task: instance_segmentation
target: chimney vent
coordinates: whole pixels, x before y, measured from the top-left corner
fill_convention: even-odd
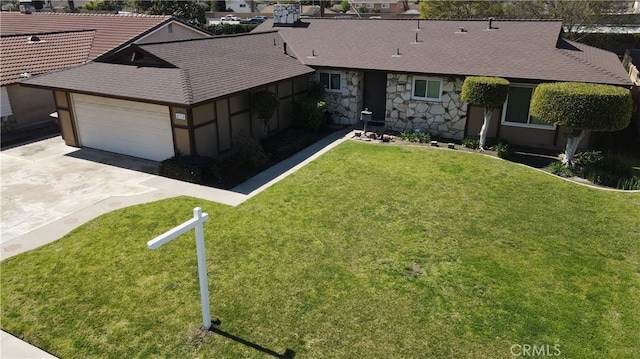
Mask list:
[[[489,26],[488,28],[489,30],[493,29],[492,23],[494,19],[491,17],[489,17]]]

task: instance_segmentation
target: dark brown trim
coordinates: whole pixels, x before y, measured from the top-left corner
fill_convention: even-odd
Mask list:
[[[230,148],[231,150],[233,147],[233,128],[231,114],[231,108],[230,99],[231,97],[230,96],[226,98],[227,102],[227,114],[229,126],[229,130]]]
[[[250,112],[250,108],[247,108],[245,109],[231,113],[230,114],[231,117],[247,112]]]
[[[217,101],[213,101],[214,112],[216,128],[216,136],[217,142],[216,140],[217,148],[217,154],[219,154],[221,153],[220,148],[220,143],[219,124],[219,120],[217,112]]]
[[[502,111],[504,107],[502,107],[499,112],[498,117],[498,125],[496,135],[496,139],[500,140],[500,132],[502,125]],[[492,112],[493,114],[493,111]]]
[[[279,95],[279,87],[277,82],[275,85],[275,93],[277,96],[279,100],[277,112],[276,121],[277,128],[274,131],[278,131],[280,128],[280,119],[281,107],[282,105],[281,100],[282,100]],[[269,131],[272,132],[274,132],[273,131]]]
[[[471,105],[467,105],[467,110],[466,114],[465,125],[463,135],[463,139],[468,137],[468,127],[470,120],[471,109]],[[385,121],[386,123],[386,118]]]
[[[215,119],[214,119],[198,124],[199,125],[194,125],[193,128],[196,129],[212,124],[218,121]]]
[[[168,106],[169,110],[169,119],[171,126],[172,137],[173,141],[174,155],[175,157],[177,153],[179,153],[176,143],[176,139],[175,128],[178,127],[175,123],[174,125],[173,117],[174,109],[172,106]]]
[[[554,146],[558,146],[557,140],[558,141],[560,125],[556,125],[556,127],[554,131],[554,137],[553,144]]]
[[[69,112],[70,116],[72,131],[73,131],[74,141],[77,147],[81,147],[81,143],[79,137],[76,120],[75,111],[75,106],[72,105],[71,98],[71,93],[66,91],[64,92],[67,98],[67,102],[69,106],[70,107],[66,110]]]
[[[195,133],[193,116],[193,112],[192,108],[187,108],[187,120],[189,137],[190,149],[190,154],[193,156],[197,155]]]

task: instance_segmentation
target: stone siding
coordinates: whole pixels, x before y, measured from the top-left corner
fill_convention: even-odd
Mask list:
[[[442,96],[439,102],[412,99],[413,75],[388,73],[387,78],[386,101],[386,128],[397,131],[411,131],[418,129],[447,138],[459,140],[463,139],[467,115],[467,104],[460,100],[460,93],[462,89],[463,80],[459,78],[442,78]]]
[[[337,92],[325,91],[325,100],[327,103],[327,110],[331,115],[332,123],[348,125],[355,124],[360,120],[360,112],[362,111],[363,95],[362,83],[363,73],[358,71],[336,71],[330,70],[331,73],[341,73],[341,91]],[[317,72],[312,79],[316,84],[319,81]],[[321,69],[319,72],[323,72]]]
[[[295,4],[276,4],[273,9],[274,19],[274,24],[279,24],[292,25],[299,21],[300,15],[300,10],[299,5]]]

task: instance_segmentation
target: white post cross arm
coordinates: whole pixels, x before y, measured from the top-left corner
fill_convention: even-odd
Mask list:
[[[202,306],[203,324],[205,330],[210,330],[211,324],[207,272],[205,251],[203,223],[209,220],[208,213],[202,213],[200,206],[193,209],[194,217],[180,225],[166,232],[147,242],[148,249],[156,249],[194,228],[195,231],[197,252],[198,268]]]

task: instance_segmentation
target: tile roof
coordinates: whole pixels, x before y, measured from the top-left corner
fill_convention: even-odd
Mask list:
[[[95,30],[95,37],[89,55],[90,59],[95,58],[136,38],[154,28],[172,19],[172,16],[162,16],[129,14],[125,15],[117,14],[73,13],[63,13],[37,12],[29,14],[24,14],[17,12],[0,12],[0,35],[8,35],[51,32],[66,31]]]
[[[45,87],[68,89],[74,91],[107,95],[166,103],[189,105],[297,76],[313,73],[313,69],[301,64],[299,60],[283,53],[281,36],[276,32],[260,33],[138,45],[134,46],[171,64],[174,68],[139,67],[134,65],[122,65],[102,63],[92,63],[64,71],[46,74],[23,81],[23,84]]]
[[[453,20],[373,20],[304,19],[305,26],[293,27],[273,27],[273,20],[269,20],[258,27],[255,32],[276,29],[305,65],[317,67],[330,67],[462,76],[471,75],[502,76],[511,79],[553,81],[575,81],[622,85],[630,85],[627,74],[615,54],[588,46],[558,39],[562,28],[561,21],[493,21],[493,30],[488,30],[488,21]]]
[[[0,75],[0,80],[2,87],[17,82],[25,78],[22,74],[36,75],[51,71],[56,70],[83,63],[87,61],[95,35],[95,30],[82,30],[69,32],[13,35],[0,37],[0,61],[2,68]]]

